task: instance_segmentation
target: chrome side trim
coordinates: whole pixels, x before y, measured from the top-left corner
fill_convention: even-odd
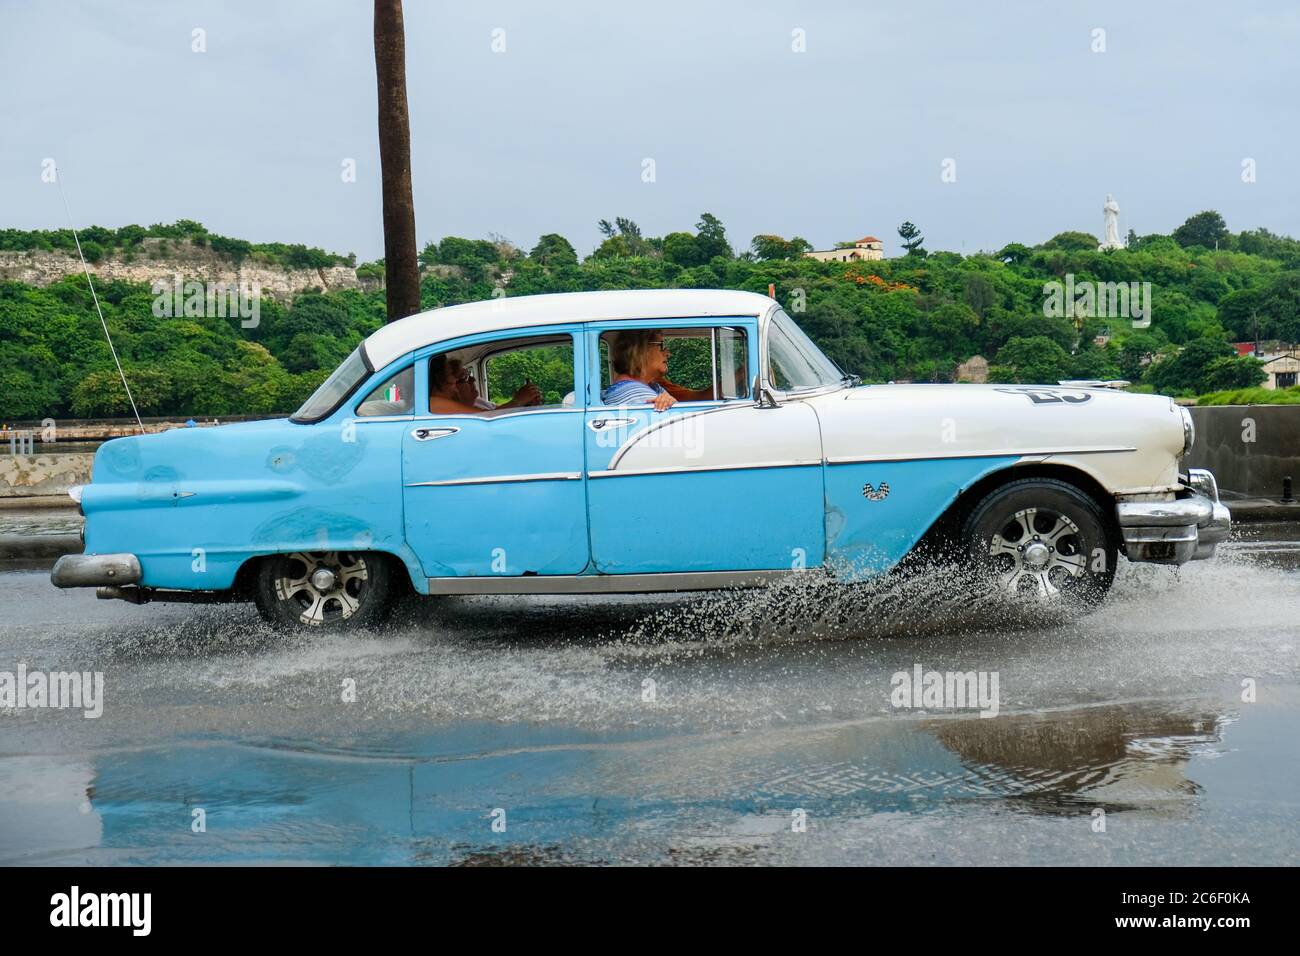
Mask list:
[[[437,577],[428,579],[428,593],[432,595],[519,594],[605,594],[670,592],[759,587],[800,572],[785,570],[573,575],[542,575],[475,577]]]
[[[581,472],[555,472],[512,475],[485,476],[409,483],[404,487],[424,487],[526,482],[541,481],[558,481],[579,480],[583,477]]]
[[[786,460],[766,462],[732,463],[716,465],[707,465],[696,467],[682,467],[674,466],[654,468],[598,471],[588,473],[588,478],[600,478],[671,474],[687,474],[705,472],[819,466],[823,463],[816,458],[806,460]]]
[[[530,409],[526,408],[502,413],[486,410],[479,414],[467,413],[429,414],[412,416],[411,420],[418,421],[496,421],[524,415],[569,414],[584,413],[585,409],[579,407],[566,406],[562,407],[541,407]]]
[[[995,449],[966,453],[917,455],[909,454],[882,455],[867,457],[848,456],[827,458],[825,463],[829,465],[886,462],[921,461],[944,459],[957,459],[1018,456],[1022,457],[1079,454],[1129,453],[1137,451],[1136,447],[1124,446],[1095,446],[1084,448],[1064,448],[1025,450],[1013,449]]]

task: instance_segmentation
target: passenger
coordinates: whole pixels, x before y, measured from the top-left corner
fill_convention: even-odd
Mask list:
[[[663,411],[679,401],[707,400],[713,398],[712,389],[690,390],[677,385],[667,379],[667,362],[670,355],[661,332],[654,330],[629,330],[613,334],[610,351],[611,361],[615,375],[611,385],[601,393],[602,402],[607,405],[633,405],[643,403],[653,403],[655,411]]]
[[[452,372],[453,360],[444,354],[433,358],[429,365],[429,409],[431,414],[482,414],[489,410],[464,401],[461,392],[463,384]],[[518,407],[541,404],[542,398],[540,390],[534,383],[526,382],[514,395],[511,400],[496,408]]]

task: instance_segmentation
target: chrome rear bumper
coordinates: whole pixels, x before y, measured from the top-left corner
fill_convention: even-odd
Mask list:
[[[1212,557],[1218,543],[1227,537],[1231,528],[1230,510],[1218,500],[1217,485],[1211,473],[1202,469],[1190,469],[1188,477],[1186,496],[1170,501],[1127,501],[1118,503],[1116,509],[1126,554],[1131,561],[1179,565],[1190,561]]]
[[[138,584],[142,576],[141,565],[136,555],[129,553],[110,554],[73,554],[60,557],[51,572],[51,581],[56,587],[65,588]]]

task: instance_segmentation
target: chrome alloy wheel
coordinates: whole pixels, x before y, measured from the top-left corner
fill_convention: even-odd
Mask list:
[[[365,559],[361,554],[350,552],[300,552],[285,555],[284,572],[274,579],[275,594],[280,601],[297,605],[300,624],[320,625],[349,618],[360,609],[364,601],[369,574]]]
[[[992,538],[988,551],[1000,587],[1010,594],[1036,594],[1042,598],[1053,598],[1081,583],[1085,575],[1087,559],[1079,527],[1065,515],[1046,508],[1028,508],[1015,513]]]

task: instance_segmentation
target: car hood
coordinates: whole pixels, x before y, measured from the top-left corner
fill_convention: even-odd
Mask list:
[[[818,411],[827,461],[1009,456],[1067,462],[1095,474],[1111,490],[1166,487],[1177,479],[1177,461],[1184,451],[1183,414],[1169,397],[1126,393],[1110,389],[1052,385],[925,385],[874,385],[842,390],[807,400]]]

